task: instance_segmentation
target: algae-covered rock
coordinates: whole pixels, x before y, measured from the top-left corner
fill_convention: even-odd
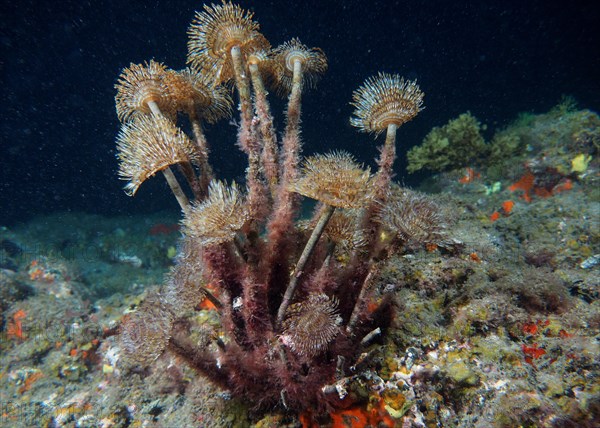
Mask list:
[[[487,164],[491,166],[498,163],[502,163],[512,158],[516,155],[523,151],[524,145],[522,140],[518,134],[513,133],[508,130],[501,130],[495,134],[488,148],[487,159]]]
[[[490,179],[505,178],[512,165],[518,166],[525,162],[531,165],[545,165],[563,175],[570,175],[574,173],[581,179],[587,176],[593,177],[598,164],[597,155],[600,144],[600,119],[596,113],[589,110],[577,110],[571,103],[561,103],[546,114],[522,116],[517,120],[495,134],[489,146],[488,157],[482,160],[488,168],[487,174]]]
[[[479,121],[468,112],[452,120],[442,127],[435,127],[425,138],[420,146],[413,147],[407,154],[409,164],[407,168],[410,173],[423,169],[428,169],[432,171],[444,171],[468,166],[476,159],[484,154],[486,150],[485,142],[480,132],[482,127]]]
[[[595,112],[588,110],[577,110],[573,100],[568,100],[561,103],[546,114],[521,114],[518,119],[504,128],[496,131],[492,139],[486,142],[481,134],[483,127],[477,119],[467,112],[443,126],[433,128],[420,145],[412,148],[407,152],[408,164],[407,170],[412,173],[424,169],[436,172],[450,171],[461,168],[475,166],[490,180],[502,180],[515,168],[525,162],[538,164],[542,159],[529,159],[532,153],[542,152],[544,163],[564,176],[576,173],[579,179],[593,177],[598,165],[598,153],[600,146],[600,118]]]
[[[464,361],[459,360],[454,362],[447,366],[446,370],[446,374],[452,382],[458,385],[467,387],[472,386],[476,386],[480,383],[480,379],[479,375],[472,370]]]

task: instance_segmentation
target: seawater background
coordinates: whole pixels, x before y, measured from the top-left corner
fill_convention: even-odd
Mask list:
[[[377,71],[396,72],[418,81],[425,94],[426,110],[399,131],[399,160],[396,167],[397,178],[414,186],[423,176],[405,174],[404,150],[420,142],[429,130],[468,110],[493,130],[506,124],[522,111],[544,112],[559,101],[562,94],[572,95],[582,106],[598,111],[600,103],[599,7],[593,1],[417,2],[372,1],[239,1],[240,6],[254,11],[263,33],[274,46],[297,35],[306,45],[322,47],[330,61],[329,71],[316,88],[305,95],[303,106],[303,132],[305,153],[343,148],[372,165],[380,142],[349,127],[351,92]],[[8,225],[55,211],[82,211],[106,215],[148,213],[167,208],[177,211],[177,206],[160,177],[143,185],[136,199],[125,196],[116,175],[115,139],[119,126],[114,109],[114,83],[123,67],[154,58],[177,70],[185,65],[187,29],[201,1],[21,1],[3,4],[0,19],[0,139],[0,225]],[[245,166],[244,156],[234,148],[235,128],[223,122],[208,130],[215,168],[222,177],[241,180]],[[273,101],[279,131],[283,129],[282,102]]]

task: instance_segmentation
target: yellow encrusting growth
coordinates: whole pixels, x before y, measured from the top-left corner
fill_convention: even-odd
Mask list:
[[[571,160],[571,172],[583,173],[587,170],[589,163],[592,159],[591,155],[580,154]]]

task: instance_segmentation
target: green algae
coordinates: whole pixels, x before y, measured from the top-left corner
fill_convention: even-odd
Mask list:
[[[407,170],[412,173],[422,169],[427,169],[431,171],[444,171],[470,165],[486,151],[485,141],[481,134],[482,126],[476,118],[467,112],[443,126],[433,128],[420,145],[412,148],[407,152],[408,164]]]

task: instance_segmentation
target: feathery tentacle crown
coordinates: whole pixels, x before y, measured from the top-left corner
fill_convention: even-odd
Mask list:
[[[140,186],[144,181],[158,172],[174,164],[198,160],[195,147],[188,137],[167,118],[160,117],[141,116],[123,125],[117,137],[117,157],[120,161],[119,168],[119,178],[130,181],[125,187],[125,192],[131,196],[135,194]]]
[[[359,228],[356,211],[349,211],[345,212],[341,211],[336,211],[332,216],[325,229],[324,233],[327,237],[330,240],[343,250],[349,252],[362,247],[367,243],[364,231]]]
[[[440,207],[432,200],[424,194],[407,189],[402,189],[396,186],[393,190],[389,191],[387,201],[379,212],[375,220],[396,235],[402,244],[411,247],[417,247],[424,244],[432,243],[436,244],[443,240],[443,233],[446,226]]]
[[[313,293],[301,302],[293,304],[289,307],[286,313],[286,318],[283,323],[283,333],[280,337],[283,344],[287,346],[295,353],[300,355],[315,356],[325,351],[327,347],[339,333],[339,326],[342,320],[337,311],[337,301],[324,294]]]
[[[303,167],[302,175],[290,185],[290,190],[332,206],[342,208],[361,208],[371,199],[370,190],[372,178],[369,169],[363,170],[350,154],[343,152],[334,152],[327,154],[310,157],[305,160]]]
[[[274,67],[273,71],[274,75],[274,82],[278,95],[285,96],[291,92],[294,66],[294,61],[299,60],[302,65],[302,83],[308,87],[313,88],[319,79],[327,70],[328,66],[327,59],[323,51],[318,48],[309,48],[300,42],[297,38],[293,38],[292,40],[284,43],[273,50],[271,56],[273,60]]]
[[[168,68],[163,64],[152,60],[143,64],[132,64],[123,70],[115,87],[117,94],[115,98],[117,115],[121,122],[126,122],[138,114],[150,114],[151,111],[148,105],[149,101],[154,101],[159,107],[162,113],[169,117],[174,116],[174,103],[163,81]]]
[[[371,132],[377,135],[386,130],[389,124],[399,126],[413,119],[423,108],[423,93],[414,81],[406,80],[396,74],[379,73],[376,77],[370,77],[359,89],[354,92],[352,105],[356,108],[354,115],[350,120],[351,125],[356,127],[363,132]]]
[[[211,181],[208,197],[200,203],[195,203],[190,211],[182,221],[184,234],[198,240],[202,246],[215,245],[233,240],[237,232],[242,229],[249,219],[249,211],[244,197],[235,183],[229,187],[219,181]]]
[[[273,81],[275,72],[274,69],[275,65],[273,59],[270,55],[270,51],[264,49],[262,50],[257,50],[249,53],[246,59],[248,66],[252,65],[256,65],[260,73],[260,76],[263,81]]]
[[[152,296],[142,303],[136,312],[133,313],[127,321],[122,324],[120,331],[119,342],[125,356],[126,364],[147,366],[155,360],[162,354],[168,343],[174,318],[173,314],[160,296]]]
[[[244,10],[240,7],[231,3],[224,2],[220,5],[204,6],[204,12],[197,12],[188,32],[189,37],[188,46],[188,63],[204,71],[214,77],[216,85],[230,80],[235,76],[230,52],[232,47],[239,46],[243,58],[258,50],[268,50],[271,46],[264,36],[259,33],[259,24],[252,20],[253,14]]]
[[[223,118],[231,117],[232,111],[232,99],[227,89],[221,85],[213,87],[211,77],[190,68],[186,68],[178,72],[169,69],[165,74],[164,79],[164,83],[172,97],[177,110],[192,115],[196,114],[201,118],[212,124]]]

